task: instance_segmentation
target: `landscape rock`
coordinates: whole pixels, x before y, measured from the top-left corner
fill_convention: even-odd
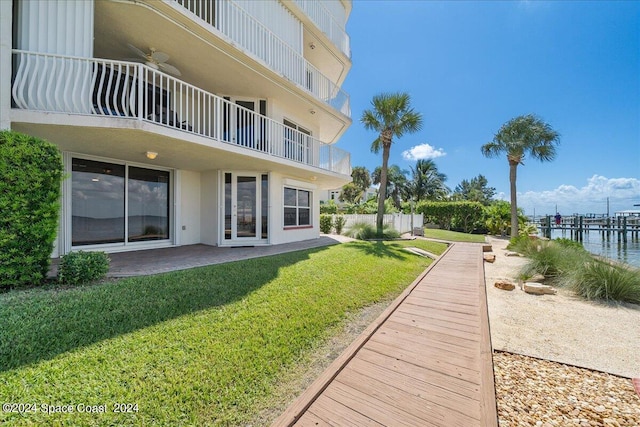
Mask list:
[[[519,253],[510,251],[506,251],[508,252],[505,252],[505,256],[510,257],[518,257],[523,256]]]
[[[509,281],[505,280],[499,280],[494,283],[494,286],[499,289],[510,291],[514,289],[515,289],[515,284]]]
[[[640,401],[634,392],[629,379],[586,369],[509,353],[494,352],[493,356],[498,414],[501,426],[569,426],[601,427],[640,426]],[[571,395],[567,396],[567,390],[571,390]],[[602,396],[607,396],[614,399],[606,399]]]
[[[555,295],[558,291],[551,286],[533,282],[525,282],[523,288],[526,293],[537,295],[546,295],[544,294]]]
[[[541,274],[536,274],[531,277],[532,278],[527,279],[527,282],[531,282],[540,283],[544,282],[545,278],[545,276]]]
[[[495,262],[496,258],[495,254],[484,254],[483,259],[484,257],[484,261],[491,263]]]

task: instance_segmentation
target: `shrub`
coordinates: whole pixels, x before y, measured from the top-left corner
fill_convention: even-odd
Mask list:
[[[320,217],[320,231],[325,234],[327,234],[331,233],[332,227],[332,215],[325,214],[321,214]]]
[[[442,202],[420,201],[416,207],[416,213],[423,213],[425,223],[435,223],[442,229],[449,230],[453,228],[469,233],[475,229],[484,216],[484,209],[483,205],[477,202],[462,201]]]
[[[564,284],[567,278],[575,271],[581,269],[583,265],[592,260],[591,254],[583,250],[573,247],[566,247],[558,244],[554,241],[547,241],[535,240],[528,249],[525,249],[524,254],[529,258],[529,262],[525,265],[521,271],[521,277],[530,277],[535,274],[541,274],[549,278],[558,285]]]
[[[346,223],[346,221],[345,217],[340,215],[341,216],[336,216],[333,225],[337,234],[342,234],[343,229]]]
[[[329,200],[328,202],[320,204],[320,214],[336,214],[338,209],[338,208],[334,200]]]
[[[375,238],[391,239],[400,237],[400,233],[387,224],[383,226],[383,232],[382,236],[378,236],[377,229],[375,226],[368,223],[360,222],[352,225],[344,234],[348,236],[357,239],[362,240],[377,239]]]
[[[573,248],[579,251],[586,252],[587,252],[582,243],[581,243],[577,241],[565,238],[557,238],[552,241],[563,247],[572,248]]]
[[[523,255],[528,256],[537,250],[537,248],[543,244],[542,241],[532,239],[527,236],[522,235],[511,238],[508,245],[507,244],[507,249],[520,253]]]
[[[99,280],[105,277],[109,268],[109,259],[106,253],[102,252],[89,252],[79,251],[77,252],[72,252],[62,257],[60,262],[58,278],[59,282],[68,285],[79,285]]]
[[[24,286],[40,284],[47,275],[58,223],[60,191],[63,174],[63,167],[61,154],[56,146],[41,139],[11,131],[0,131],[0,266],[0,287]]]
[[[623,267],[615,266],[599,261],[593,261],[586,264],[581,268],[575,270],[569,281],[570,287],[579,295],[587,299],[592,300],[596,299],[622,301],[638,304],[640,304],[640,275],[637,270],[635,271]]]

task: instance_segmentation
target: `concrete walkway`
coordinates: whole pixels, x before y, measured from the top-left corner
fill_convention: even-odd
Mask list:
[[[344,236],[324,235],[316,239],[278,245],[247,247],[219,247],[200,244],[194,245],[114,253],[109,254],[110,266],[108,277],[125,277],[155,274],[229,262],[279,254],[307,249],[325,247],[343,242],[346,238]],[[49,277],[56,277],[59,259],[53,259],[49,273]]]

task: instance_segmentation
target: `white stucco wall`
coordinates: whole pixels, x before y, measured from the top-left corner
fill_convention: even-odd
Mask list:
[[[201,243],[212,245],[217,245],[218,239],[219,206],[218,195],[218,171],[207,171],[200,174],[200,195],[201,199],[200,208],[200,218],[201,224],[200,229],[201,239]]]
[[[178,240],[180,245],[187,245],[200,243],[201,211],[201,178],[200,173],[191,171],[181,170],[179,173],[179,194],[178,209],[180,209],[179,221],[176,225],[176,229],[179,236]]]
[[[11,73],[12,61],[11,57],[12,39],[12,1],[0,1],[0,130],[10,128],[11,90]]]
[[[319,237],[319,198],[317,194],[316,186],[310,182],[306,182],[292,179],[277,173],[270,174],[270,217],[269,231],[271,244],[278,244],[287,243],[304,240],[314,239]],[[284,186],[303,189],[311,191],[311,201],[312,203],[311,216],[312,227],[300,228],[284,228],[284,212],[283,208]]]
[[[268,102],[268,116],[272,119],[279,123],[283,123],[283,119],[286,119],[310,131],[311,131],[313,137],[317,138],[320,133],[319,125],[313,122],[312,115],[307,111],[298,111],[292,110],[285,104],[279,100],[269,99]]]

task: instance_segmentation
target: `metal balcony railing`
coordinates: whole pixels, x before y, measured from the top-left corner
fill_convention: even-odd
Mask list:
[[[12,98],[17,108],[38,111],[134,119],[154,123],[241,147],[253,151],[346,175],[351,173],[349,153],[201,89],[167,75],[144,64],[121,61],[74,57],[14,50],[14,77],[12,87]]]
[[[317,27],[325,33],[328,37],[347,57],[351,58],[350,43],[350,39],[344,28],[339,24],[329,10],[325,7],[321,1],[299,0],[293,0],[296,5],[315,23]]]
[[[346,115],[351,116],[349,95],[311,64],[298,52],[277,36],[260,22],[232,1],[216,2],[210,2],[199,0],[170,0],[209,25],[221,32],[237,45],[248,52],[271,68],[330,106]]]

